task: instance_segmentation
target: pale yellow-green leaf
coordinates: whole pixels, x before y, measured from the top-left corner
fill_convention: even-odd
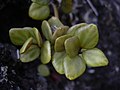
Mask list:
[[[49,76],[50,74],[50,73],[49,69],[46,65],[42,64],[38,66],[38,75],[45,76]]]
[[[108,65],[108,60],[104,54],[101,50],[97,48],[92,48],[94,49],[88,49],[90,50],[83,51],[82,55],[87,65],[91,67],[97,67],[104,66]]]
[[[46,64],[50,62],[51,58],[51,46],[49,41],[45,41],[41,49],[41,56],[40,54],[41,62],[44,64]]]
[[[61,52],[55,52],[52,59],[52,64],[56,71],[60,74],[64,74],[64,65],[63,67],[64,58],[66,55],[65,51]]]
[[[55,41],[54,49],[56,52],[60,52],[65,50],[65,48],[64,44],[65,40],[71,37],[71,35],[65,35],[58,37]]]
[[[23,45],[27,39],[31,36],[28,29],[20,28],[12,28],[9,30],[9,34],[11,42],[16,45]]]
[[[97,44],[98,42],[99,37],[98,32],[97,26],[94,24],[89,24],[89,25],[82,27],[74,33],[76,34],[74,35],[78,36],[80,44],[80,47],[86,49],[94,48]]]
[[[67,26],[62,26],[58,28],[57,28],[53,34],[52,38],[52,42],[55,42],[56,39],[61,36],[66,34],[67,31],[69,27]]]
[[[78,55],[73,58],[68,57],[70,56],[66,56],[64,59],[64,71],[66,76],[69,80],[73,80],[77,78],[83,74],[86,68],[86,66],[84,62],[80,56]]]
[[[50,14],[50,10],[48,5],[45,5],[43,6],[36,3],[32,3],[30,6],[29,11],[29,16],[33,19],[38,20],[42,20],[46,19],[49,15]]]
[[[87,24],[85,23],[79,23],[81,24],[77,24],[73,26],[68,29],[67,34],[74,35],[76,31],[82,27],[87,26]]]
[[[33,30],[35,37],[36,40],[39,47],[40,46],[41,48],[42,44],[42,38],[38,30],[36,29],[38,28],[32,28],[35,30]]]
[[[79,49],[80,49],[79,45],[79,41],[78,37],[74,36],[72,37],[71,37],[65,40],[65,44],[64,42],[66,52],[69,56],[70,57],[76,57],[74,56],[78,55]]]
[[[20,60],[23,62],[30,62],[34,60],[39,57],[40,53],[40,48],[36,45],[31,45],[24,53],[20,54]]]
[[[54,17],[51,17],[48,21],[48,22],[52,28],[57,28],[63,26],[64,26],[60,20],[56,17],[52,16]]]
[[[41,28],[42,28],[42,32],[46,39],[50,41],[52,40],[52,32],[51,28],[49,24],[45,19],[42,23]]]
[[[27,42],[25,42],[20,50],[20,53],[24,53],[30,46],[33,42],[33,38],[31,37],[27,40],[25,41]]]

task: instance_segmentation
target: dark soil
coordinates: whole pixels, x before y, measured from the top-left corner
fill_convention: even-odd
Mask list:
[[[100,38],[98,46],[105,54],[108,57],[109,61],[109,65],[105,67],[95,68],[93,68],[87,67],[86,72],[80,77],[73,81],[70,81],[66,79],[64,75],[60,75],[57,73],[55,71],[51,65],[48,65],[51,71],[51,75],[48,77],[43,77],[38,75],[37,72],[37,66],[41,63],[38,59],[32,62],[28,63],[23,63],[18,59],[17,58],[17,47],[13,45],[10,41],[9,36],[9,29],[15,27],[36,27],[40,30],[41,21],[36,21],[29,18],[28,13],[28,9],[32,1],[28,0],[0,0],[0,30],[1,28],[0,37],[0,90],[120,90],[120,61],[119,56],[120,58],[120,24],[120,1],[118,0],[74,0],[73,11],[70,15],[62,13],[61,11],[60,16],[60,17],[63,23],[70,26],[75,24],[78,23],[84,22],[89,23],[93,23],[97,24],[98,28],[99,28]],[[93,7],[90,6],[92,5]]]

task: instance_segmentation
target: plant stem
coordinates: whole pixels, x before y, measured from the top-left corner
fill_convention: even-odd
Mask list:
[[[58,9],[54,3],[51,3],[52,6],[54,11],[54,16],[58,18],[59,18],[59,16]]]

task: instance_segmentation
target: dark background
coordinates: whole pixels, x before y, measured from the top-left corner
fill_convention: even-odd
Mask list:
[[[16,55],[16,51],[18,47],[14,46],[10,41],[9,36],[9,32],[10,28],[16,27],[37,27],[40,32],[41,28],[41,21],[36,21],[29,18],[28,14],[28,10],[31,3],[31,1],[29,0],[0,0],[0,90],[120,90],[120,37],[120,1],[118,0],[73,0],[73,9],[72,13],[68,14],[64,14],[61,10],[60,13],[60,18],[63,23],[70,26],[75,24],[84,22],[89,23],[95,23],[98,27],[100,35],[99,43],[97,47],[101,49],[105,54],[107,57],[109,61],[109,65],[105,67],[93,68],[87,67],[86,72],[80,77],[73,81],[70,81],[66,79],[64,75],[61,75],[57,74],[51,65],[48,65],[51,71],[51,75],[48,77],[37,76],[37,67],[40,63],[40,61],[36,60],[30,63],[22,63],[18,60]],[[53,15],[52,11],[50,16],[52,16]]]

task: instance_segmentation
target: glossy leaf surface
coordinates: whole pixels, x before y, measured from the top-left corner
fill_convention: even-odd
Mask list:
[[[56,17],[51,17],[48,21],[48,22],[52,28],[57,28],[63,26],[62,22]]]
[[[49,41],[45,41],[41,49],[41,57],[40,55],[41,61],[44,65],[45,64],[49,63],[51,59],[51,46]]]
[[[86,66],[84,62],[81,57],[77,55],[78,56],[73,57],[75,58],[71,58],[68,56],[67,55],[64,59],[64,69],[66,77],[70,80],[73,80],[77,78],[84,73],[84,72],[86,68]]]
[[[42,38],[38,30],[36,29],[38,28],[32,28],[35,30],[33,30],[35,37],[36,40],[39,47],[40,46],[41,48],[42,44]]]
[[[49,68],[45,65],[42,64],[38,66],[38,74],[42,76],[49,76],[50,74]]]
[[[40,48],[36,45],[31,45],[24,53],[20,54],[20,60],[23,62],[30,62],[34,60],[39,57],[40,53]]]
[[[104,54],[100,49],[94,48],[95,49],[91,49],[84,51],[82,55],[87,65],[91,67],[97,67],[104,66],[108,65],[108,60]]]
[[[53,42],[59,37],[66,34],[67,31],[69,27],[67,26],[62,26],[58,28],[57,28],[53,34],[52,38],[52,42]]]
[[[52,59],[52,64],[56,71],[60,74],[64,74],[64,66],[63,65],[64,59],[66,55],[65,51],[61,52],[55,52]]]
[[[42,28],[42,32],[46,39],[50,41],[51,41],[52,37],[52,32],[51,28],[49,24],[45,19],[42,23],[41,28]]]
[[[86,49],[93,48],[97,45],[99,36],[98,34],[98,30],[96,25],[92,24],[89,24],[89,25],[82,27],[74,33],[76,34],[74,35],[78,36],[80,44],[80,47]]]
[[[27,40],[25,41],[27,42],[25,42],[20,50],[20,53],[24,53],[30,46],[33,42],[33,38],[31,37]]]
[[[50,14],[50,10],[48,5],[43,6],[36,3],[32,3],[29,9],[29,16],[33,19],[38,20],[42,20],[46,19],[49,15]]]
[[[31,34],[30,36],[29,30],[31,30],[31,28],[28,29],[24,28],[11,28],[9,32],[10,39],[13,44],[18,45],[23,45],[28,38],[30,38]]]
[[[72,37],[67,39],[66,38],[64,45],[65,43],[65,48],[66,52],[69,56],[70,57],[74,57],[79,54],[78,53],[78,52],[80,48],[79,45],[79,39],[75,36]]]
[[[68,29],[67,34],[69,34],[73,36],[77,30],[81,28],[82,27],[87,26],[87,24],[85,23],[79,23],[81,24],[77,24],[69,28],[69,31]]]
[[[54,48],[56,52],[60,52],[65,50],[65,48],[64,44],[65,40],[71,37],[71,35],[65,35],[58,37],[55,41],[55,43]]]

